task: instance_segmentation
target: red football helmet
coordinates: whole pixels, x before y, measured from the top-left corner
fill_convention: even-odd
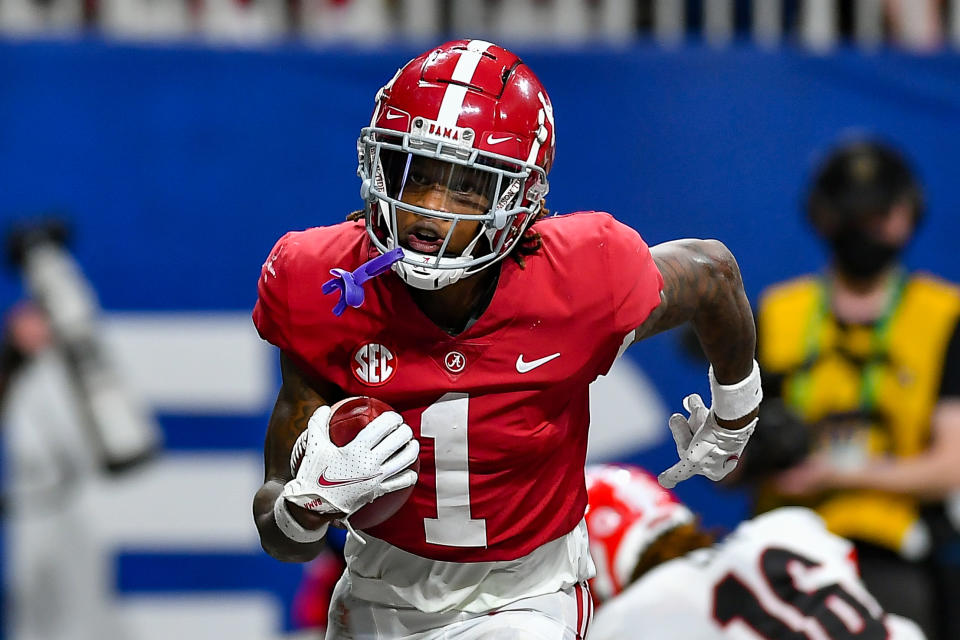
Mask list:
[[[514,53],[482,40],[457,40],[442,45],[411,60],[378,93],[370,126],[363,129],[358,143],[361,193],[366,203],[366,227],[376,247],[384,253],[398,246],[396,207],[419,215],[454,221],[435,254],[421,253],[405,248],[403,259],[393,267],[409,285],[424,289],[438,289],[497,262],[510,252],[540,209],[543,198],[548,189],[547,174],[554,158],[554,118],[548,94],[534,74]],[[484,214],[463,214],[400,203],[405,188],[425,179],[480,198]],[[479,231],[460,256],[444,255],[458,221],[479,221]]]
[[[694,514],[670,492],[660,486],[655,477],[637,467],[612,465],[588,466],[586,473],[588,504],[586,519],[590,541],[591,554],[597,569],[597,574],[590,584],[596,601],[602,602],[618,594],[629,584],[632,573],[647,548],[664,533],[695,520]]]

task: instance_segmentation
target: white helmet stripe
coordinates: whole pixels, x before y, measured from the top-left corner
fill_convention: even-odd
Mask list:
[[[463,52],[458,59],[451,78],[454,82],[470,83],[482,57],[482,53],[492,45],[488,42],[480,40],[471,40],[467,46],[467,51]],[[438,124],[445,127],[455,127],[460,114],[467,90],[466,86],[458,84],[448,84],[443,97],[437,118]]]
[[[554,115],[552,105],[547,102],[544,96],[543,92],[538,92],[538,97],[543,107],[546,117],[546,118],[550,125],[550,132],[551,146],[555,146],[555,141],[556,137]]]
[[[531,146],[530,153],[528,154],[527,163],[530,164],[535,164],[540,147],[540,143],[538,139],[535,138]]]
[[[381,109],[383,106],[383,99],[385,92],[389,91],[401,73],[404,68],[399,68],[389,82],[378,90],[378,92],[375,98],[375,108],[371,120],[370,126],[374,127],[379,116]]]
[[[542,140],[541,139],[541,133],[545,133],[545,129],[543,124],[545,117],[544,109],[541,108],[538,114],[539,126],[537,135],[534,139],[527,159],[527,164],[535,164]],[[543,138],[545,141],[545,136]]]
[[[545,141],[549,134],[552,146],[555,141],[555,135],[550,135],[545,127],[545,120],[549,121],[551,131],[555,131],[554,119],[552,105],[548,104],[542,92],[538,92],[538,98],[543,106],[538,114],[538,131],[530,150],[527,160],[528,163],[535,165],[541,144]]]

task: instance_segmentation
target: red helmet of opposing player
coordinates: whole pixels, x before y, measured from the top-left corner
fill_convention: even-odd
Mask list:
[[[408,62],[378,93],[370,126],[363,129],[359,141],[361,192],[366,202],[366,227],[376,247],[384,253],[398,246],[396,210],[399,204],[404,211],[454,222],[436,255],[404,249],[404,258],[393,267],[409,285],[424,289],[438,289],[489,266],[506,256],[538,213],[548,188],[547,175],[553,161],[555,144],[553,114],[549,97],[536,76],[516,55],[505,49],[481,40],[456,40],[442,45]],[[482,195],[488,209],[483,214],[460,214],[401,203],[405,185],[427,166],[437,167],[437,159],[445,163],[442,173],[432,169],[450,190],[465,190]],[[477,234],[460,255],[444,255],[457,222],[479,221]]]
[[[598,573],[590,584],[595,598],[601,602],[618,594],[629,584],[632,574],[644,552],[655,540],[668,531],[696,520],[691,511],[676,499],[673,494],[660,486],[655,478],[640,468],[630,466],[600,465],[586,468],[588,507],[586,517],[591,551]]]

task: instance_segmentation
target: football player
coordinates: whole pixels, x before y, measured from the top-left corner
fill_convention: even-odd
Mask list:
[[[267,430],[264,483],[253,503],[263,548],[280,560],[305,561],[318,554],[328,522],[342,520],[383,494],[416,485],[405,505],[384,523],[350,536],[345,549],[347,568],[332,601],[327,638],[582,638],[591,613],[585,581],[593,575],[585,524],[586,492],[583,473],[588,430],[588,388],[632,342],[690,321],[711,363],[712,406],[693,395],[684,400],[690,416],[670,423],[681,459],[660,477],[667,487],[698,473],[717,480],[733,469],[754,427],[760,393],[753,318],[735,259],[720,241],[683,239],[649,248],[635,231],[600,211],[547,217],[544,203],[555,147],[554,113],[548,94],[529,67],[510,51],[477,39],[446,43],[411,60],[377,93],[373,117],[358,141],[363,210],[342,224],[289,233],[279,240],[264,263],[253,320],[262,337],[280,348],[283,383]],[[327,434],[331,403],[352,395],[372,395],[396,408],[372,420],[348,446],[333,447]],[[299,467],[291,470],[290,455],[298,439],[306,452]],[[419,457],[420,476],[408,467]]]
[[[859,579],[853,544],[828,532],[817,513],[802,507],[783,507],[745,522],[717,545],[712,535],[702,530],[692,512],[643,470],[630,466],[602,465],[586,469],[589,505],[586,517],[597,574],[591,585],[599,606],[590,640],[633,638],[704,640],[922,640],[925,636],[912,621],[884,612]]]

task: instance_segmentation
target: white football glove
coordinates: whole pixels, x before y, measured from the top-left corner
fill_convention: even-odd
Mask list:
[[[672,414],[668,424],[677,446],[679,461],[658,476],[659,484],[668,489],[696,474],[703,475],[714,481],[720,480],[736,468],[742,453],[757,424],[757,417],[741,429],[727,429],[719,426],[716,420],[718,413],[721,418],[733,420],[749,414],[758,407],[762,399],[761,381],[759,367],[755,361],[749,376],[732,385],[722,385],[717,382],[711,367],[708,373],[714,405],[708,409],[698,394],[688,395],[683,401],[683,406],[690,415],[686,417],[679,413]]]
[[[680,461],[659,475],[658,480],[661,485],[668,489],[696,474],[703,475],[714,481],[721,479],[734,469],[744,448],[757,423],[756,418],[744,428],[735,430],[725,429],[716,423],[714,412],[706,407],[698,394],[692,394],[683,399],[683,405],[690,414],[689,419],[678,413],[670,417],[669,426],[675,440]]]
[[[334,446],[329,437],[330,406],[322,406],[315,411],[301,437],[306,437],[305,444],[299,440],[293,451],[301,447],[305,449],[296,477],[286,484],[281,495],[286,500],[316,513],[343,513],[349,516],[365,505],[385,494],[412,486],[417,480],[417,473],[408,467],[416,461],[419,451],[419,444],[410,428],[398,413],[391,411],[379,415],[360,431],[352,441],[342,447]]]

